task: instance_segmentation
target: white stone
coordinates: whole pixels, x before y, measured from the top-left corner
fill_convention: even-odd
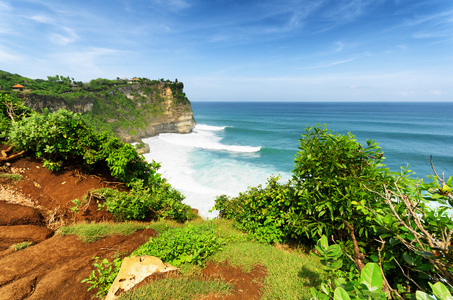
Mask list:
[[[143,255],[141,256],[126,257],[123,261],[119,272],[114,282],[110,288],[105,300],[112,300],[117,299],[120,295],[115,295],[117,291],[126,292],[149,276],[155,273],[162,273],[177,269],[177,268],[167,263],[163,263],[158,257]]]

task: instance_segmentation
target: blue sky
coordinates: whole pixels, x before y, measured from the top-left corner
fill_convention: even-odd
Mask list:
[[[279,0],[231,0],[93,0],[89,1],[81,0],[0,0],[0,69],[36,79],[57,75],[71,76],[78,81],[88,81],[95,78],[137,77],[175,79],[184,82],[186,94],[191,101],[453,101],[453,0]]]

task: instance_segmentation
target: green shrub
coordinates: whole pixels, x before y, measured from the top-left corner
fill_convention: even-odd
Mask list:
[[[108,167],[112,176],[127,184],[139,179],[143,180],[145,185],[163,182],[157,171],[160,166],[157,162],[147,163],[132,145],[121,142],[118,138],[103,134],[95,133],[90,126],[86,125],[79,114],[61,109],[57,112],[50,113],[46,111],[42,114],[34,113],[13,124],[9,135],[10,141],[21,150],[26,150],[44,159],[44,166],[53,171],[61,169],[65,161],[79,162],[87,168],[102,167]]]
[[[8,135],[10,128],[14,122],[19,121],[23,117],[27,115],[30,111],[25,105],[22,99],[19,98],[15,95],[4,94],[0,93],[0,139],[4,139],[8,137]]]
[[[145,186],[141,180],[137,180],[131,184],[132,188],[130,192],[121,192],[115,189],[106,188],[97,190],[90,193],[97,198],[105,201],[99,203],[99,207],[104,208],[115,216],[118,220],[140,220],[149,219],[156,220],[162,218],[171,219],[182,222],[196,218],[190,207],[182,203],[183,197],[179,192],[175,190],[168,184],[163,182],[150,186]]]
[[[376,227],[370,225],[373,221],[374,216],[372,211],[379,213],[386,204],[375,192],[383,192],[384,185],[393,186],[394,178],[381,162],[384,158],[379,146],[374,142],[368,139],[366,147],[362,146],[352,134],[345,135],[335,134],[323,127],[306,127],[306,132],[299,141],[299,150],[296,155],[292,181],[295,186],[297,199],[291,220],[293,224],[293,228],[295,236],[319,237],[324,234],[328,236],[333,234],[338,237],[347,236],[346,221],[353,227],[356,235],[368,237],[377,233]]]
[[[278,183],[278,177],[271,177],[264,188],[261,186],[250,188],[244,193],[239,194],[239,196],[231,199],[224,195],[217,197],[215,203],[214,209],[219,210],[219,215],[224,218],[230,219],[234,219],[238,228],[250,233],[258,240],[264,242],[275,243],[290,239],[291,231],[289,220],[290,213],[294,204],[294,192],[289,182],[285,184]]]
[[[189,263],[201,265],[205,260],[209,256],[220,249],[223,243],[222,239],[216,236],[217,229],[212,222],[197,225],[189,224],[184,227],[171,229],[153,238],[133,252],[132,255],[150,255],[158,257],[163,261],[171,264],[177,266],[183,263]]]

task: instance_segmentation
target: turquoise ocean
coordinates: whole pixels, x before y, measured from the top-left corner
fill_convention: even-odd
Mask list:
[[[192,102],[192,107],[197,124],[193,134],[164,134],[143,140],[150,145],[151,151],[144,157],[149,161],[154,160],[161,163],[160,171],[174,187],[186,195],[185,203],[199,210],[201,216],[211,218],[216,216],[216,212],[209,212],[214,204],[215,197],[222,194],[235,196],[251,187],[266,183],[267,177],[279,175],[285,180],[290,178],[294,159],[300,139],[307,125],[327,124],[327,128],[337,133],[345,134],[351,132],[362,145],[369,139],[376,141],[382,149],[385,157],[384,164],[393,171],[399,171],[401,166],[410,165],[410,169],[417,173],[413,176],[423,178],[433,173],[429,162],[431,154],[436,171],[440,174],[444,172],[446,177],[453,176],[453,103],[354,103],[262,102]]]

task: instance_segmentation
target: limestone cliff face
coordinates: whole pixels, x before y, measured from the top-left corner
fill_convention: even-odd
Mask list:
[[[107,123],[112,126],[113,132],[126,142],[138,141],[143,138],[154,136],[163,133],[190,133],[194,128],[196,123],[194,119],[191,105],[182,91],[182,83],[172,83],[155,81],[129,84],[116,87],[111,87],[106,91],[100,91],[88,93],[73,93],[56,96],[39,95],[33,93],[22,96],[28,102],[30,107],[39,111],[46,108],[50,111],[56,111],[60,108],[87,115],[91,119],[95,119],[99,123]]]
[[[144,128],[135,128],[136,135],[132,136],[129,134],[130,128],[125,129],[119,128],[115,131],[124,141],[129,142],[135,141],[138,137],[138,139],[155,136],[161,133],[190,133],[196,125],[190,103],[181,103],[177,104],[171,88],[166,87],[159,90],[159,94],[158,99],[163,99],[160,103],[160,113],[147,119],[148,123]],[[144,96],[140,87],[140,83],[135,85],[127,86],[127,88],[122,88],[119,90],[132,100],[137,100],[137,98]],[[140,96],[133,95],[138,93]]]

